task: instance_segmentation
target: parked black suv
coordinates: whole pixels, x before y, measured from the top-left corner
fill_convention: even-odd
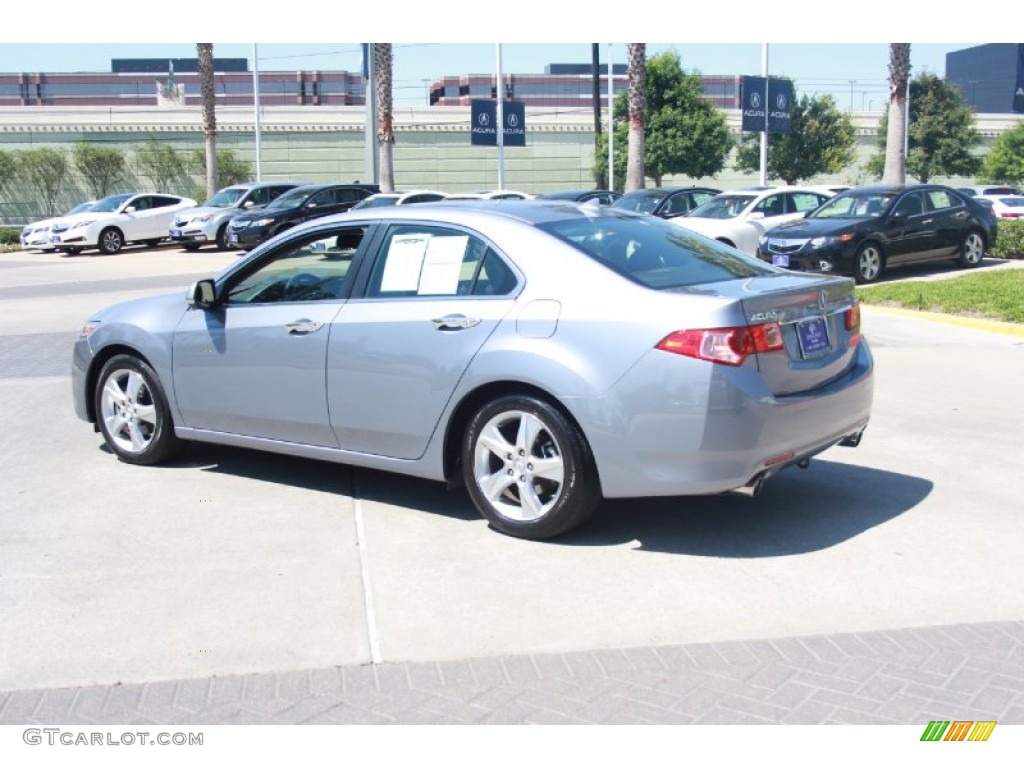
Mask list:
[[[271,237],[302,222],[348,210],[361,200],[380,191],[378,185],[362,184],[318,184],[298,187],[278,197],[261,210],[236,216],[228,225],[228,246],[250,250]]]

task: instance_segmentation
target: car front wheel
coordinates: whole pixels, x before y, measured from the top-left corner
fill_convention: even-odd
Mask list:
[[[156,374],[148,364],[132,355],[120,354],[113,357],[104,365],[99,375],[95,392],[95,411],[101,432],[108,447],[123,461],[134,464],[153,464],[163,460],[177,449],[180,441],[174,434],[173,425],[166,399]]]
[[[960,249],[959,263],[965,267],[974,267],[979,265],[984,257],[985,243],[983,236],[978,231],[972,231],[966,235]]]
[[[550,403],[528,395],[508,395],[489,401],[477,411],[467,426],[462,445],[462,463],[464,480],[472,500],[479,511],[498,531],[516,537],[538,540],[553,537],[579,525],[593,512],[601,497],[597,474],[588,444],[576,425]]]
[[[227,225],[226,223],[218,229],[216,236],[216,247],[220,250],[227,250],[229,249]]]
[[[873,243],[867,243],[858,249],[855,259],[855,278],[857,283],[872,283],[880,277],[884,269],[884,257],[879,247]]]
[[[124,244],[123,235],[116,227],[109,227],[102,231],[99,238],[99,250],[103,253],[109,255],[115,254],[120,251]]]

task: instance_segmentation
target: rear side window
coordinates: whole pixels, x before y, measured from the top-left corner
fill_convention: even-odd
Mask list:
[[[778,273],[776,269],[714,241],[658,218],[626,216],[620,217],[608,216],[589,219],[572,219],[542,224],[538,227],[569,244],[613,270],[645,286],[657,289],[677,288]]]
[[[941,210],[958,207],[963,205],[960,199],[951,193],[944,190],[931,190],[926,193],[932,210]]]

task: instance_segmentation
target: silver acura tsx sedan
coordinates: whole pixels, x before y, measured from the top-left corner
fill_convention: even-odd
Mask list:
[[[274,451],[463,484],[478,510],[499,532],[535,540],[556,536],[582,523],[602,498],[757,492],[768,477],[838,444],[856,446],[868,422],[873,398],[872,356],[862,335],[852,279],[790,273],[657,218],[561,201],[486,201],[365,209],[320,219],[278,235],[214,278],[196,282],[188,291],[125,302],[99,312],[86,323],[73,350],[73,404],[123,462],[148,465],[166,459],[186,439]]]

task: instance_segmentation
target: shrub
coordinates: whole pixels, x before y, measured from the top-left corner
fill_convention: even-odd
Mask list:
[[[1000,219],[997,224],[998,228],[995,246],[989,250],[989,255],[1000,258],[1017,259],[1024,259],[1024,220],[1012,220]]]
[[[0,245],[18,245],[20,248],[20,239],[19,239],[21,227],[0,227]]]

